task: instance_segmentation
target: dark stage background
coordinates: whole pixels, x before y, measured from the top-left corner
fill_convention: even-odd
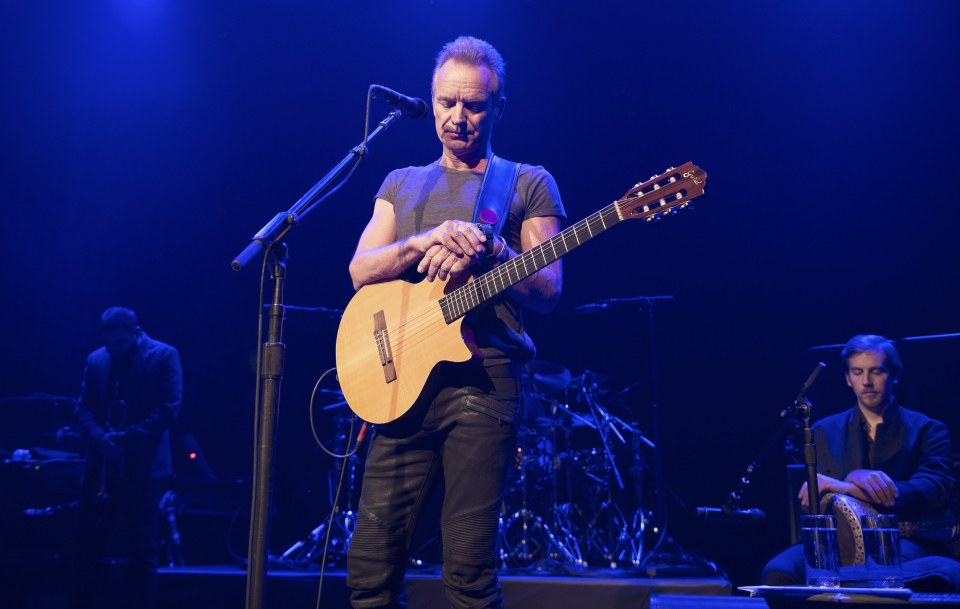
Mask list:
[[[487,38],[508,61],[506,114],[493,139],[504,157],[545,165],[557,179],[571,220],[578,220],[617,198],[632,184],[690,159],[710,173],[706,194],[692,211],[660,225],[625,223],[565,259],[565,293],[555,315],[528,320],[544,360],[605,375],[607,396],[640,381],[614,405],[652,435],[649,316],[643,308],[619,305],[594,316],[576,316],[575,306],[607,298],[671,295],[654,307],[660,436],[669,501],[668,532],[684,549],[717,562],[739,584],[755,583],[763,561],[788,542],[782,440],[762,463],[742,503],[769,511],[766,523],[749,528],[695,521],[692,507],[722,504],[743,470],[781,425],[779,416],[819,358],[830,365],[811,394],[819,417],[851,405],[834,350],[808,351],[811,346],[843,342],[855,333],[874,332],[894,338],[960,332],[957,253],[958,97],[960,4],[948,1],[631,2],[627,3],[455,2],[170,2],[143,0],[7,2],[0,11],[2,214],[4,346],[0,368],[0,397],[77,393],[85,354],[98,346],[97,315],[110,304],[135,308],[147,333],[180,348],[187,387],[178,432],[194,435],[218,478],[249,478],[259,268],[233,273],[228,263],[271,216],[288,208],[362,137],[366,88],[374,81],[428,99],[433,57],[443,43],[463,33]],[[404,120],[380,137],[350,183],[291,233],[287,304],[343,308],[352,292],[346,267],[381,179],[392,167],[432,162],[440,151],[430,120]],[[333,365],[336,318],[291,310],[285,328],[287,358],[277,450],[273,550],[278,552],[313,528],[328,510],[327,459],[312,445],[307,400],[315,377]],[[901,399],[960,429],[955,396],[960,340],[905,343]],[[390,108],[377,100],[372,113],[378,121]],[[645,506],[655,510],[652,490],[643,489]],[[647,482],[654,454],[644,448]]]

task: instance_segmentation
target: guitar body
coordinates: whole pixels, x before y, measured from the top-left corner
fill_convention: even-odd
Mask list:
[[[466,282],[441,281],[412,283],[400,280],[365,285],[356,293],[344,311],[338,331],[336,346],[337,373],[344,397],[351,409],[363,420],[377,425],[395,420],[407,412],[417,400],[435,366],[443,361],[459,362],[471,359],[474,355],[463,338],[463,317],[447,324],[438,302],[445,294]],[[392,361],[392,371],[384,364],[375,334],[377,330],[377,317],[381,312],[386,331],[384,336]],[[395,374],[394,380],[386,380]]]

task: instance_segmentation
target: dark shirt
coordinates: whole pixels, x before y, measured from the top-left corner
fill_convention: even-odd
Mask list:
[[[74,412],[77,424],[89,447],[88,465],[99,463],[101,458],[95,447],[105,433],[112,431],[124,432],[121,444],[126,450],[124,461],[124,477],[128,479],[147,479],[165,477],[172,474],[172,458],[168,431],[179,410],[182,397],[182,375],[178,351],[174,348],[143,333],[128,361],[115,361],[104,346],[88,355],[80,397]]]

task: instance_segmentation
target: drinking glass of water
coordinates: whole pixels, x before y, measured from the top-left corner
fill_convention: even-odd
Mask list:
[[[899,521],[897,515],[885,514],[861,516],[861,524],[863,535],[868,586],[880,588],[898,588],[904,586],[904,580],[901,564],[901,551]]]
[[[807,586],[828,587],[838,587],[840,582],[839,573],[839,550],[836,520],[833,515],[804,515],[801,520],[801,534],[804,547],[806,580]]]

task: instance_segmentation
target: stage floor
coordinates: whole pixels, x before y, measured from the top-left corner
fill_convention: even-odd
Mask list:
[[[723,597],[730,599],[732,588],[727,580],[716,578],[687,578],[681,579],[618,577],[582,577],[511,575],[501,575],[505,609],[642,609],[650,606],[650,597],[657,595],[693,595],[703,597]],[[243,607],[247,573],[238,568],[210,566],[163,569],[161,573],[160,609],[196,609],[214,607]],[[266,583],[266,607],[316,607],[319,578],[318,571],[269,570]],[[439,609],[447,606],[439,575],[410,573],[407,579],[408,602],[411,609]],[[332,571],[325,574],[320,607],[327,609],[348,608],[344,571]],[[698,606],[711,606],[708,601]]]

